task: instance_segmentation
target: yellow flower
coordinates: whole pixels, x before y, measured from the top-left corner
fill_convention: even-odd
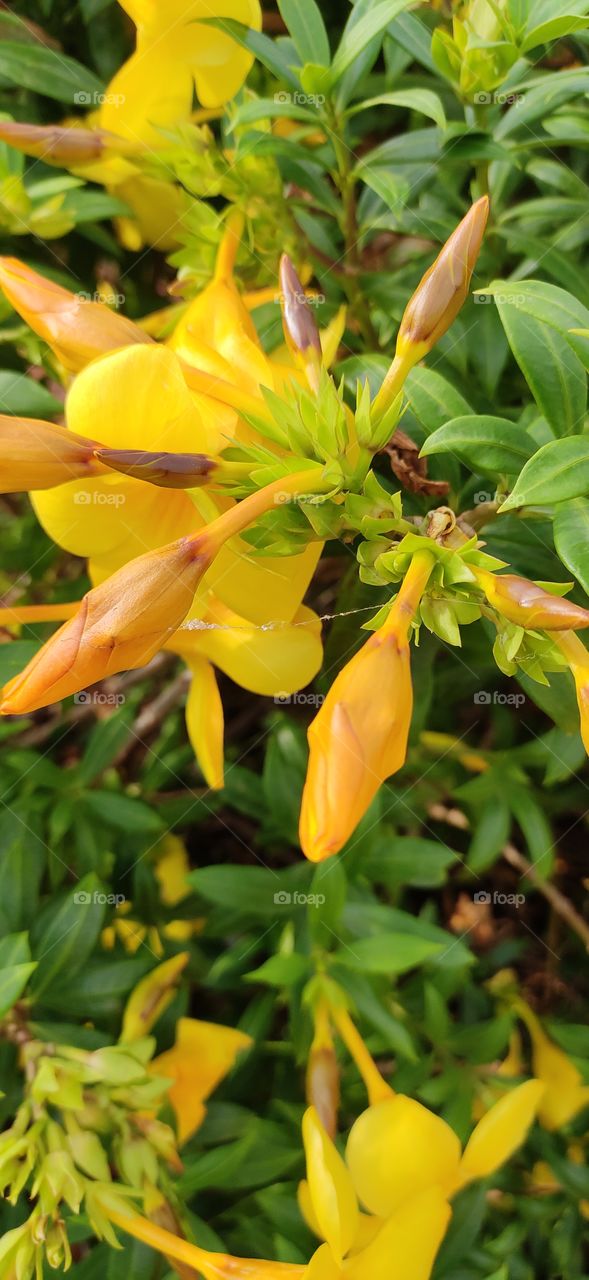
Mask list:
[[[522,999],[517,998],[513,1006],[527,1027],[532,1044],[532,1065],[535,1076],[545,1086],[538,1111],[538,1119],[547,1130],[555,1130],[567,1124],[581,1109],[589,1104],[589,1087],[584,1083],[580,1072],[567,1054],[548,1037],[536,1015]]]
[[[322,1127],[313,1107],[305,1115],[303,1130],[307,1159],[307,1180],[301,1201],[310,1226],[327,1241],[310,1263],[304,1280],[421,1280],[428,1280],[451,1214],[450,1201],[453,1195],[470,1181],[493,1174],[523,1142],[543,1092],[543,1085],[534,1079],[519,1086],[499,1101],[476,1127],[462,1155],[458,1137],[446,1122],[412,1099],[398,1094],[369,1107],[355,1122],[348,1138],[345,1163]],[[359,1212],[359,1204],[369,1211],[369,1218]]]
[[[251,1037],[235,1029],[190,1018],[179,1018],[176,1029],[176,1041],[174,1047],[158,1056],[151,1065],[154,1074],[172,1080],[169,1097],[177,1117],[178,1137],[180,1144],[184,1143],[200,1125],[205,1114],[205,1101],[232,1067],[239,1053],[250,1047],[252,1043]]]
[[[589,652],[572,630],[555,633],[554,639],[557,646],[566,658],[575,682],[577,700],[580,716],[580,732],[586,752],[589,756]]]
[[[120,1039],[124,1044],[146,1036],[173,998],[182,973],[189,959],[189,952],[182,952],[172,957],[153,969],[139,982],[130,995],[125,1008]]]
[[[385,623],[364,645],[338,675],[308,732],[310,756],[301,809],[300,838],[303,851],[311,861],[320,861],[340,850],[363,816],[383,781],[401,767],[405,759],[412,709],[412,694],[408,634],[412,618],[434,563],[431,554],[425,551],[415,555],[396,600]]]

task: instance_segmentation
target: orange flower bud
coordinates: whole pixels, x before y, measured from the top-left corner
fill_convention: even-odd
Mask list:
[[[30,268],[15,258],[1,257],[0,262],[0,285],[10,303],[40,338],[48,343],[57,357],[68,370],[76,372],[97,356],[129,344],[151,342],[151,338],[130,320],[115,313],[102,303],[94,302],[70,292]]]
[[[215,470],[215,462],[204,454],[190,453],[145,452],[138,450],[122,450],[98,447],[95,456],[109,467],[125,475],[140,479],[160,487],[179,489],[186,489],[205,484],[211,472]]]
[[[545,631],[578,630],[589,626],[589,612],[562,597],[551,594],[531,581],[513,574],[498,575],[473,567],[473,571],[490,604],[509,621],[520,627]]]
[[[575,682],[576,694],[580,717],[580,730],[583,743],[586,751],[589,756],[589,652],[573,631],[561,631],[554,634],[554,641],[565,657],[568,663]]]
[[[485,195],[475,202],[446,242],[432,265],[425,274],[405,308],[397,338],[395,357],[372,406],[372,415],[375,423],[379,420],[397,397],[409,372],[432,348],[451,326],[467,297],[473,272],[479,253],[489,214],[489,198]]]
[[[0,140],[27,155],[39,158],[48,163],[70,168],[89,164],[100,160],[108,153],[120,155],[135,154],[141,147],[106,130],[94,130],[78,127],[67,127],[56,125],[43,126],[12,121],[0,121]]]
[[[0,414],[0,492],[7,493],[46,489],[79,478],[101,473],[105,468],[94,458],[94,442],[77,435],[63,427],[41,420],[14,417]]]
[[[214,554],[205,531],[200,537],[184,538],[132,560],[84,597],[76,614],[59,629],[35,656],[24,670],[4,687],[0,714],[27,713],[59,700],[123,669],[133,669],[145,665],[178,627],[190,609],[196,589]]]
[[[413,704],[408,637],[409,626],[433,565],[431,553],[425,552],[415,555],[387,621],[363,646],[338,675],[308,732],[310,751],[308,771],[303,794],[299,832],[302,849],[310,861],[322,861],[342,848],[367,810],[382,783],[402,766],[405,760]]]
[[[406,307],[399,329],[396,352],[401,356],[408,346],[419,350],[418,360],[429,351],[448,329],[456,317],[467,297],[472,275],[480,249],[489,214],[489,198],[484,196],[476,201],[446,242],[432,265],[425,274]]]

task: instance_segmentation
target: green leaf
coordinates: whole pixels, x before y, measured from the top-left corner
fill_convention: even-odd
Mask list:
[[[319,8],[314,0],[278,0],[278,8],[294,42],[303,64],[308,62],[326,64],[330,62],[330,46],[324,22]]]
[[[517,474],[536,450],[535,442],[525,430],[510,420],[488,415],[458,417],[440,427],[429,436],[421,450],[421,456],[428,456],[435,453],[453,453],[476,473],[503,474]]]
[[[337,951],[334,958],[347,968],[366,973],[393,975],[404,973],[418,966],[439,953],[442,949],[440,944],[407,935],[385,933],[365,938],[355,939],[347,946]]]
[[[478,816],[467,857],[467,865],[472,872],[477,874],[488,869],[496,860],[508,840],[511,827],[511,816],[508,805],[498,796],[486,803]]]
[[[300,83],[298,75],[291,65],[291,60],[279,42],[231,18],[216,18],[199,18],[199,21],[223,31],[244,48],[248,49],[273,75],[298,89]]]
[[[580,497],[567,502],[556,510],[554,521],[554,541],[557,552],[564,565],[572,572],[587,594],[589,594],[589,500]]]
[[[509,296],[497,295],[499,313],[512,351],[539,408],[556,433],[561,436],[581,430],[587,403],[587,378],[581,362],[566,338],[554,328],[512,306]]]
[[[114,792],[103,790],[93,790],[84,795],[83,804],[93,817],[117,829],[139,836],[154,836],[162,832],[164,825],[158,813],[139,800]]]
[[[527,53],[538,46],[570,35],[577,31],[586,29],[589,25],[589,18],[571,14],[551,19],[535,27],[527,33],[520,48],[523,55]]]
[[[22,373],[9,370],[0,370],[0,413],[31,417],[47,418],[63,410],[63,404],[40,383]]]
[[[236,128],[265,119],[278,118],[283,117],[310,124],[316,129],[318,122],[316,109],[312,110],[293,102],[293,95],[287,92],[283,92],[276,95],[273,99],[267,98],[260,98],[244,102],[238,108],[229,125],[229,132],[233,132]]]
[[[261,966],[246,975],[248,980],[278,987],[295,985],[309,974],[310,960],[301,954],[295,952],[288,955],[276,955],[271,957]]]
[[[339,45],[332,62],[331,71],[332,84],[335,85],[374,37],[385,31],[386,27],[404,10],[408,8],[413,0],[379,0],[358,20],[354,21],[354,9],[348,20]]]
[[[500,509],[501,512],[531,505],[552,505],[589,493],[589,440],[585,437],[573,437],[568,439],[551,441],[540,449],[525,465],[517,480],[515,487]]]
[[[402,91],[387,93],[366,100],[350,108],[347,113],[351,116],[369,108],[381,105],[391,105],[416,111],[431,118],[442,129],[446,129],[446,117],[441,100],[437,94],[429,90],[423,89],[409,89]]]
[[[77,782],[83,785],[87,785],[103,772],[113,761],[121,748],[127,741],[131,732],[130,725],[132,717],[125,709],[120,708],[103,720],[96,723],[89,734],[83,758],[76,770]]]
[[[103,886],[95,874],[90,873],[62,898],[54,898],[48,912],[48,920],[41,922],[40,929],[33,943],[33,953],[39,965],[30,988],[37,1000],[51,987],[57,977],[67,968],[76,972],[82,967],[94,948],[103,925],[105,909]]]
[[[405,384],[405,391],[408,396],[409,404],[415,415],[429,434],[437,429],[449,420],[472,413],[471,407],[459,391],[445,378],[435,371],[424,367],[416,367],[409,375]]]
[[[38,651],[41,644],[35,641],[25,641],[15,640],[8,643],[0,645],[0,683],[4,684],[15,675],[19,674]]]
[[[424,888],[442,886],[446,880],[447,869],[458,857],[455,851],[444,844],[430,839],[414,837],[394,837],[390,839],[387,835],[373,852],[369,852],[362,862],[363,872],[371,879],[393,889],[403,884]]]
[[[104,86],[94,73],[75,60],[42,44],[26,45],[22,43],[3,40],[0,44],[0,76],[17,87],[24,88],[67,103],[79,103],[86,106],[97,105]]]
[[[0,1017],[4,1016],[12,1007],[22,994],[30,976],[36,967],[36,962],[31,962],[28,938],[26,931],[5,936],[0,942]]]

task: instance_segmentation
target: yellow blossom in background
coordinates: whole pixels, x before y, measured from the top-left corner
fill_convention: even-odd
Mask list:
[[[589,1105],[589,1085],[585,1084],[580,1072],[571,1059],[545,1032],[540,1021],[524,1000],[518,997],[512,1006],[526,1026],[532,1043],[532,1065],[535,1076],[545,1086],[538,1111],[538,1119],[547,1130],[555,1130],[565,1126],[583,1108]]]
[[[172,1080],[168,1096],[176,1114],[179,1144],[183,1144],[201,1124],[206,1110],[204,1103],[233,1065],[238,1055],[252,1045],[251,1037],[238,1030],[220,1025],[185,1017],[178,1020],[176,1028],[176,1041],[173,1047],[152,1061],[153,1074]]]

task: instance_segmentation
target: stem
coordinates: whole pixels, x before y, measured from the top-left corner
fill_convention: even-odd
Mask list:
[[[399,394],[410,371],[416,361],[410,358],[409,351],[401,355],[395,355],[394,359],[372,404],[371,417],[374,424],[378,423]]]
[[[368,346],[377,349],[379,345],[378,338],[371,320],[369,308],[363,295],[357,274],[361,269],[361,261],[358,248],[359,235],[356,212],[355,181],[352,172],[351,160],[356,159],[341,137],[342,123],[335,110],[331,106],[328,111],[327,127],[331,137],[337,165],[337,172],[334,176],[342,202],[342,212],[340,223],[345,245],[345,256],[348,260],[351,268],[351,274],[342,276],[342,282],[355,317],[359,324]]]
[[[259,518],[283,501],[288,501],[291,495],[295,498],[308,493],[325,491],[333,485],[326,480],[324,467],[314,467],[279,478],[247,497],[230,509],[219,516],[203,529],[192,536],[196,548],[204,539],[214,558],[223,544],[231,537],[244,531]]]
[[[394,1097],[394,1091],[383,1078],[356,1027],[346,1010],[340,1007],[334,1007],[330,1012],[339,1033],[362,1078],[366,1088],[369,1102],[371,1106]]]
[[[180,361],[184,378],[189,388],[227,405],[242,414],[256,418],[263,422],[272,423],[273,418],[262,398],[249,393],[219,377],[196,368],[182,359]]]
[[[300,1265],[250,1259],[239,1259],[225,1254],[209,1252],[177,1236],[138,1214],[127,1215],[107,1205],[101,1205],[107,1217],[115,1225],[169,1258],[190,1265],[207,1280],[288,1280],[301,1280],[306,1267]]]
[[[390,631],[397,631],[406,638],[410,625],[426,587],[435,561],[435,556],[429,551],[425,549],[414,554],[396,599],[387,619],[377,634],[385,634]]]

